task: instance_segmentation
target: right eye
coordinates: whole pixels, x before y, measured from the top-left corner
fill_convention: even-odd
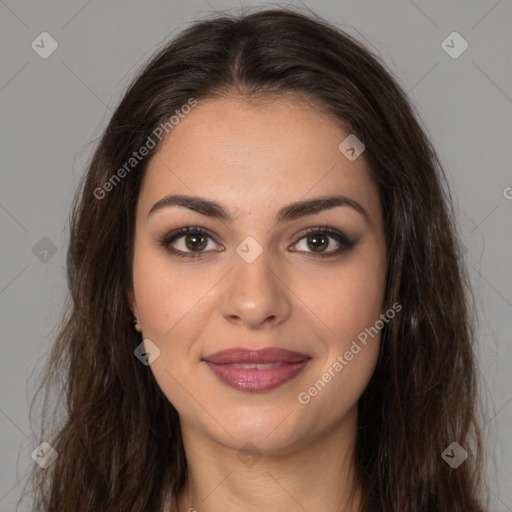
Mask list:
[[[208,243],[208,238],[212,239],[213,237],[206,228],[187,226],[173,231],[160,240],[160,245],[162,245],[167,252],[173,255],[184,258],[194,258],[201,257],[206,252],[211,252],[204,250]],[[181,243],[181,247],[177,249],[172,247],[179,239],[185,239]]]

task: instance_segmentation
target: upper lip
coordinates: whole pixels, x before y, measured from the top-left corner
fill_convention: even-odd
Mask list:
[[[217,364],[255,363],[260,364],[277,362],[286,363],[291,363],[304,361],[310,359],[308,355],[276,347],[271,347],[257,350],[244,348],[238,348],[226,349],[204,357],[203,360]]]

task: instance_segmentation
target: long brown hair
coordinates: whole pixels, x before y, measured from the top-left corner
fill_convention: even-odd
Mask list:
[[[132,261],[136,204],[147,165],[158,145],[102,194],[97,193],[163,123],[190,101],[237,93],[249,98],[267,94],[297,94],[326,111],[365,143],[364,157],[379,188],[385,227],[388,263],[384,310],[398,301],[404,308],[383,330],[378,365],[359,403],[359,425],[356,449],[358,469],[364,496],[364,510],[432,512],[479,512],[483,510],[482,441],[477,419],[478,391],[474,352],[475,313],[457,233],[452,201],[442,166],[417,114],[386,65],[354,38],[313,14],[303,14],[296,9],[273,8],[240,15],[222,14],[191,25],[157,53],[132,82],[113,115],[93,155],[74,202],[70,218],[70,238],[67,260],[69,303],[46,367],[40,390],[45,389],[45,403],[55,385],[60,392],[62,415],[44,410],[41,441],[48,441],[59,455],[47,470],[34,465],[32,481],[36,498],[35,511],[157,511],[183,488],[188,473],[177,411],[160,390],[149,368],[141,364],[132,352],[143,340],[133,327],[126,292],[132,288]],[[443,460],[442,453],[454,441],[470,455],[456,470]]]

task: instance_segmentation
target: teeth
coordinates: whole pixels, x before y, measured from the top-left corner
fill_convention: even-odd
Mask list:
[[[250,363],[242,364],[240,363],[231,365],[236,368],[245,369],[253,369],[264,370],[273,368],[278,367],[282,365],[283,364],[279,362],[276,362],[272,363],[260,363],[262,364]]]

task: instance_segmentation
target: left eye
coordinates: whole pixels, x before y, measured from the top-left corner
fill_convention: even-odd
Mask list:
[[[335,240],[335,243],[337,243],[339,248],[342,244],[338,237],[331,235],[327,235],[325,231],[317,231],[308,234],[300,239],[298,243],[294,245],[297,251],[303,251],[308,252],[306,248],[312,248],[312,253],[316,254],[325,252],[332,244],[330,240]],[[338,251],[335,249],[330,251],[330,253]],[[301,250],[301,243],[303,247]]]
[[[332,228],[327,226],[319,228],[309,228],[304,235],[300,238],[298,243],[294,247],[298,247],[303,239],[307,248],[314,248],[311,252],[306,250],[294,249],[298,252],[303,252],[309,257],[318,258],[316,257],[324,258],[339,255],[352,247],[355,243],[342,233]],[[328,252],[324,250],[332,245],[328,239],[334,239],[338,246],[336,249],[328,251]]]

